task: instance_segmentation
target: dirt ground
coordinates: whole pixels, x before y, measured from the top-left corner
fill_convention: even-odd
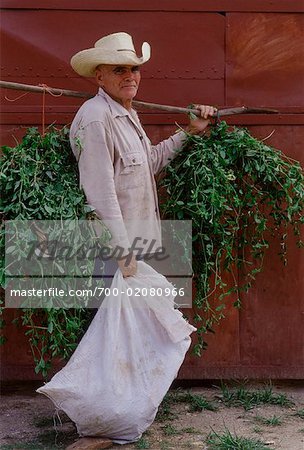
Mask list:
[[[161,405],[156,421],[136,444],[128,445],[113,445],[113,449],[127,450],[148,448],[152,450],[162,450],[195,449],[200,450],[212,448],[207,445],[207,435],[212,432],[219,433],[230,431],[234,435],[261,440],[268,449],[297,450],[304,450],[304,383],[297,382],[291,383],[272,383],[273,394],[283,394],[294,403],[288,406],[272,405],[257,405],[246,411],[242,406],[227,406],[223,399],[222,391],[217,381],[217,387],[211,384],[200,387],[180,388],[176,391],[171,389],[167,401]],[[25,449],[41,450],[64,449],[78,438],[75,426],[64,413],[60,412],[61,424],[56,420],[56,430],[54,426],[54,408],[52,402],[45,397],[34,392],[41,383],[2,384],[1,409],[0,448],[4,450]],[[198,394],[211,402],[216,407],[216,411],[205,410],[199,411],[191,411],[191,403],[176,401],[189,392],[193,394]],[[247,383],[246,389],[262,389],[266,385],[257,384],[253,385]],[[267,421],[275,416],[276,420]]]

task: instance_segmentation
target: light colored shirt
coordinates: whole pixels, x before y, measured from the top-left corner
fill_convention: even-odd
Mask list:
[[[96,213],[109,228],[112,235],[112,246],[118,245],[124,249],[124,254],[128,253],[132,243],[137,237],[137,245],[144,247],[143,253],[149,252],[153,253],[157,247],[161,246],[160,218],[156,185],[154,177],[168,162],[176,156],[177,150],[181,149],[185,136],[185,132],[179,132],[157,145],[152,145],[141,125],[135,110],[129,111],[115,101],[100,88],[97,95],[83,104],[78,111],[72,123],[70,130],[70,142],[79,165],[80,185],[84,190],[88,203],[94,207]],[[150,244],[155,240],[152,250]],[[145,244],[143,239],[148,240]]]

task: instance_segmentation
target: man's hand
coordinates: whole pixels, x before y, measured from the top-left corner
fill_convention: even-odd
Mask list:
[[[121,259],[117,260],[118,264],[119,267],[122,273],[124,278],[127,277],[133,276],[136,274],[137,270],[137,262],[135,256],[132,254],[130,254],[125,257]]]
[[[210,121],[209,117],[213,116],[217,113],[217,109],[215,107],[206,105],[193,105],[195,109],[196,109],[200,110],[200,114],[197,118],[191,119],[190,120],[189,126],[187,130],[190,134],[199,134],[203,132],[207,127],[209,125]]]

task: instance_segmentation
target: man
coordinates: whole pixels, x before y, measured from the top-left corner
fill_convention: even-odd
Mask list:
[[[176,154],[177,150],[181,149],[186,134],[182,130],[156,146],[152,146],[132,106],[132,102],[137,93],[141,79],[140,66],[149,60],[151,51],[149,43],[142,44],[142,58],[136,55],[131,36],[123,31],[103,37],[96,42],[94,48],[81,51],[72,57],[71,64],[74,70],[81,76],[95,77],[99,88],[98,94],[81,106],[71,126],[70,137],[72,148],[79,164],[80,180],[88,201],[95,209],[96,214],[108,225],[112,235],[112,246],[117,246],[123,250],[120,258],[116,255],[118,265],[124,277],[135,275],[137,268],[136,254],[132,244],[139,237],[143,246],[147,245],[152,253],[161,245],[160,222],[157,193],[154,177]],[[190,121],[187,132],[193,134],[201,133],[208,125],[209,119],[217,110],[211,106],[195,105],[202,112],[200,117]]]

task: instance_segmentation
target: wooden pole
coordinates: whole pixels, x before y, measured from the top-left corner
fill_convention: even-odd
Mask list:
[[[47,92],[54,95],[61,95],[70,97],[87,98],[91,98],[96,95],[88,93],[56,88],[49,87],[46,85],[37,85],[39,86],[23,84],[12,82],[0,81],[0,87],[3,88],[39,93]],[[187,114],[191,113],[197,116],[200,115],[200,111],[196,109],[172,106],[145,102],[136,100],[131,103],[135,106],[155,110],[160,110],[168,112]],[[269,114],[278,113],[277,110],[265,108],[252,108],[243,106],[241,107],[218,109],[218,115],[219,117],[237,114],[252,113],[259,114],[264,113]]]

